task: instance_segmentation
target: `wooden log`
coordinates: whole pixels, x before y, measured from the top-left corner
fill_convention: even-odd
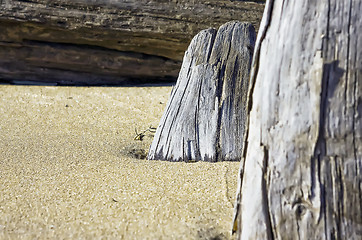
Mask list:
[[[238,231],[240,239],[362,239],[362,33],[361,2],[345,0],[301,1],[269,0],[266,6],[255,49],[248,100],[248,111],[250,115],[246,128],[245,145],[241,167],[235,215],[234,230]]]
[[[249,21],[258,27],[262,14],[264,4],[248,2],[221,0],[204,1],[180,0],[129,0],[125,1],[103,0],[29,0],[25,1],[15,0],[0,0],[0,81],[30,81],[63,84],[112,84],[163,81],[175,81],[178,75],[184,53],[193,36],[203,29],[211,27],[218,27],[228,21],[234,20]]]
[[[149,151],[148,159],[156,159],[174,161],[209,161],[213,162],[226,160],[235,161],[240,161],[242,146],[242,137],[244,132],[245,110],[245,103],[248,86],[250,68],[255,41],[255,32],[253,26],[249,23],[243,23],[234,21],[221,26],[217,32],[214,28],[202,31],[194,37],[185,55],[177,83],[173,90],[165,111],[157,130],[152,144]]]

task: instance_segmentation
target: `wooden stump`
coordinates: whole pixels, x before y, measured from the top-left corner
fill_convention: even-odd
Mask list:
[[[253,62],[247,111],[250,117],[246,125],[245,145],[240,175],[239,193],[237,199],[234,229],[238,231],[239,239],[362,239],[362,33],[361,2],[345,0],[301,1],[269,0],[266,6],[256,45]]]
[[[148,159],[156,159],[174,161],[209,161],[213,162],[226,160],[239,161],[242,149],[242,137],[244,132],[245,110],[245,103],[248,86],[250,67],[255,41],[255,32],[253,26],[249,23],[243,23],[234,21],[221,26],[217,32],[214,28],[202,31],[194,37],[185,55],[179,76],[149,151]]]

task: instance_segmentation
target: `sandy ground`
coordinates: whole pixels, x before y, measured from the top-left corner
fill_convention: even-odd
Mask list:
[[[134,140],[136,127],[138,131],[157,126],[172,87],[87,88],[79,87],[14,86],[0,85],[0,239],[175,239],[231,239],[230,234],[238,168],[240,164],[233,162],[211,163],[174,163],[158,161],[148,161],[143,158],[152,140],[152,135],[147,135],[143,141]]]

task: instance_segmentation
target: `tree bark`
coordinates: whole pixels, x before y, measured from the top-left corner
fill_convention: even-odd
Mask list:
[[[266,5],[255,48],[248,99],[248,108],[249,118],[246,125],[245,146],[242,157],[234,225],[234,232],[237,228],[240,239],[362,239],[362,33],[361,2],[349,0],[297,1],[269,0]]]
[[[103,0],[29,0],[25,1],[15,0],[0,0],[0,81],[27,81],[77,85],[84,84],[117,84],[126,83],[175,81],[178,75],[183,55],[193,36],[203,29],[212,27],[217,28],[226,22],[233,20],[249,21],[258,27],[262,14],[264,4],[247,2],[218,0],[207,1],[179,0],[129,0],[125,1]]]
[[[252,55],[256,38],[254,27],[250,23],[230,22],[221,26],[218,31],[214,29],[204,30],[195,36],[185,54],[180,74],[160,123],[149,151],[148,159],[154,159],[174,161],[240,161],[242,146],[242,137],[244,132],[245,112],[245,105]]]

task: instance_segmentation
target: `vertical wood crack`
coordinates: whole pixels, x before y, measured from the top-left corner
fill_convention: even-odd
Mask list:
[[[199,114],[200,104],[201,92],[202,88],[203,78],[200,78],[198,93],[196,109],[195,110],[195,160],[197,161],[201,160],[200,144],[199,143],[200,139],[199,134],[200,129],[199,128]]]
[[[263,202],[263,209],[266,219],[265,218],[266,230],[267,236],[269,240],[274,240],[275,238],[273,232],[273,227],[271,217],[268,192],[269,188],[269,176],[268,172],[269,158],[269,151],[267,147],[263,145],[262,145],[264,153],[263,168],[262,190],[264,204]]]
[[[350,35],[351,29],[350,31],[351,25],[352,6],[352,0],[350,0],[349,3],[348,21],[347,32],[347,48],[346,67],[346,75],[345,86],[344,90],[345,90],[344,94],[345,98],[345,104],[348,105],[347,95],[349,78],[350,59]],[[345,117],[347,113],[346,112],[348,108],[347,109],[347,105],[344,109],[344,111]]]

